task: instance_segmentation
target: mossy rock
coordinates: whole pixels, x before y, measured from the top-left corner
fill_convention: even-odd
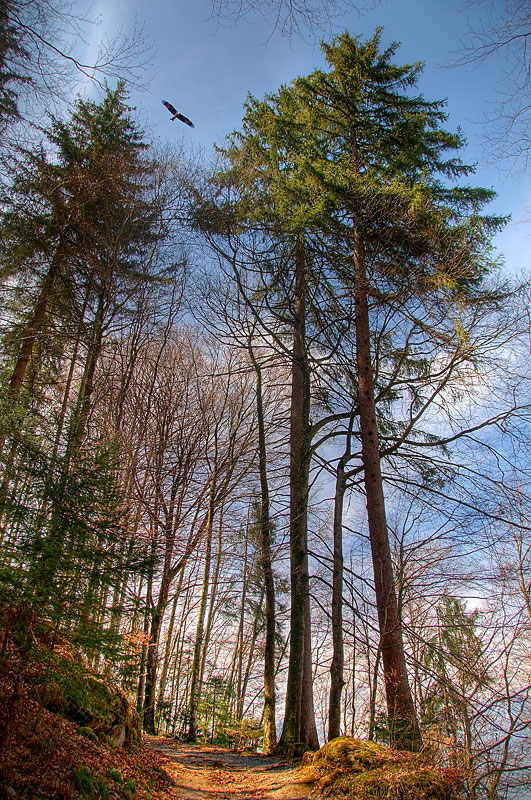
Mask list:
[[[79,727],[77,732],[82,736],[87,739],[88,739],[94,743],[99,743],[99,739],[98,736],[92,728],[84,726]]]
[[[454,776],[447,776],[445,771],[434,767],[415,767],[411,766],[409,770],[402,765],[396,766],[388,766],[384,768],[366,771],[359,773],[341,773],[324,792],[327,796],[342,798],[347,797],[351,800],[399,800],[458,800],[461,796],[459,792],[459,783]]]
[[[374,768],[380,764],[387,751],[387,747],[371,742],[367,742],[347,736],[343,736],[334,739],[324,745],[321,749],[314,753],[310,763],[314,769],[321,770],[343,769],[360,771]]]
[[[366,742],[350,737],[338,737],[327,744],[313,755],[306,769],[317,782],[317,792],[329,797],[346,798],[350,800],[443,800],[459,800],[459,777],[454,771],[442,769],[429,763],[420,755],[393,750],[373,742]]]
[[[96,734],[100,741],[104,741],[117,726],[125,726],[125,747],[134,749],[139,746],[141,738],[141,725],[139,717],[131,707],[127,697],[123,691],[111,685],[101,676],[91,671],[81,663],[50,653],[46,653],[46,670],[37,681],[36,690],[39,700],[48,710],[59,714],[75,723],[82,728],[89,728]]]

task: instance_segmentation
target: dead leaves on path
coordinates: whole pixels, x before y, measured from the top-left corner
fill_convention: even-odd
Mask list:
[[[306,800],[310,793],[310,787],[302,785],[297,771],[289,768],[287,762],[279,760],[272,764],[270,759],[260,756],[246,756],[220,748],[180,745],[169,739],[151,739],[150,744],[165,759],[164,768],[174,784],[171,790],[172,797],[176,800],[265,800],[276,798],[280,800]]]

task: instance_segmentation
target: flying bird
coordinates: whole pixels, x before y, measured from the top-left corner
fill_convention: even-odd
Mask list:
[[[189,126],[194,127],[193,122],[188,118],[179,112],[172,104],[167,101],[161,101],[169,111],[173,115],[171,119],[172,121],[178,119]]]

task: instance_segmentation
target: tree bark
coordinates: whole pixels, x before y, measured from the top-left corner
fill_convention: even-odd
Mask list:
[[[61,246],[59,245],[51,261],[48,272],[43,282],[32,314],[26,325],[22,335],[22,342],[18,357],[10,379],[8,393],[11,400],[16,399],[21,391],[28,365],[31,359],[35,342],[43,324],[48,304],[52,296],[55,282],[57,277],[63,256]]]
[[[277,748],[278,752],[295,756],[301,749],[312,748],[317,738],[314,715],[311,667],[311,641],[307,536],[307,514],[310,456],[310,380],[305,338],[306,306],[306,256],[303,240],[298,237],[295,250],[295,282],[291,404],[290,417],[290,568],[291,590],[290,647],[284,723],[281,737]]]
[[[332,639],[333,653],[330,669],[331,681],[329,699],[329,713],[328,740],[338,737],[340,733],[341,705],[341,696],[344,685],[344,653],[342,600],[343,582],[343,543],[342,539],[343,513],[343,504],[346,484],[345,465],[349,452],[350,430],[349,431],[346,451],[339,461],[336,470],[336,483],[334,503],[333,538],[332,608]]]
[[[268,756],[274,752],[277,740],[276,731],[275,651],[275,632],[276,628],[275,609],[275,591],[271,552],[271,532],[269,489],[267,470],[267,458],[261,369],[255,356],[249,339],[249,352],[256,376],[256,399],[258,438],[259,470],[261,491],[260,520],[261,563],[264,581],[265,595],[265,615],[266,633],[264,657],[264,699],[263,722],[263,753]]]
[[[379,449],[379,437],[376,418],[376,409],[372,369],[368,304],[368,282],[366,272],[364,247],[361,234],[354,219],[353,226],[353,244],[356,347],[359,389],[360,425],[368,523],[374,574],[376,600],[381,638],[381,648],[391,742],[399,748],[417,750],[421,745],[421,736],[406,669],[401,620],[399,615],[392,561],[388,537]]]
[[[202,588],[199,612],[197,624],[191,678],[190,690],[188,740],[193,742],[197,740],[198,732],[198,707],[201,688],[201,679],[200,672],[205,619],[210,579],[210,565],[213,529],[213,520],[215,504],[215,492],[217,475],[214,468],[211,477],[209,500],[208,517],[206,527],[206,539],[205,556]],[[215,453],[214,462],[218,458]]]

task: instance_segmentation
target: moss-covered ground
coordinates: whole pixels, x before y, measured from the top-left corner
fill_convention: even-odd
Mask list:
[[[306,755],[303,763],[309,776],[317,780],[316,790],[322,795],[340,800],[424,800],[459,800],[460,777],[454,770],[442,768],[431,763],[426,756],[393,750],[373,742],[366,742],[350,737],[340,737],[328,743],[316,753]]]

